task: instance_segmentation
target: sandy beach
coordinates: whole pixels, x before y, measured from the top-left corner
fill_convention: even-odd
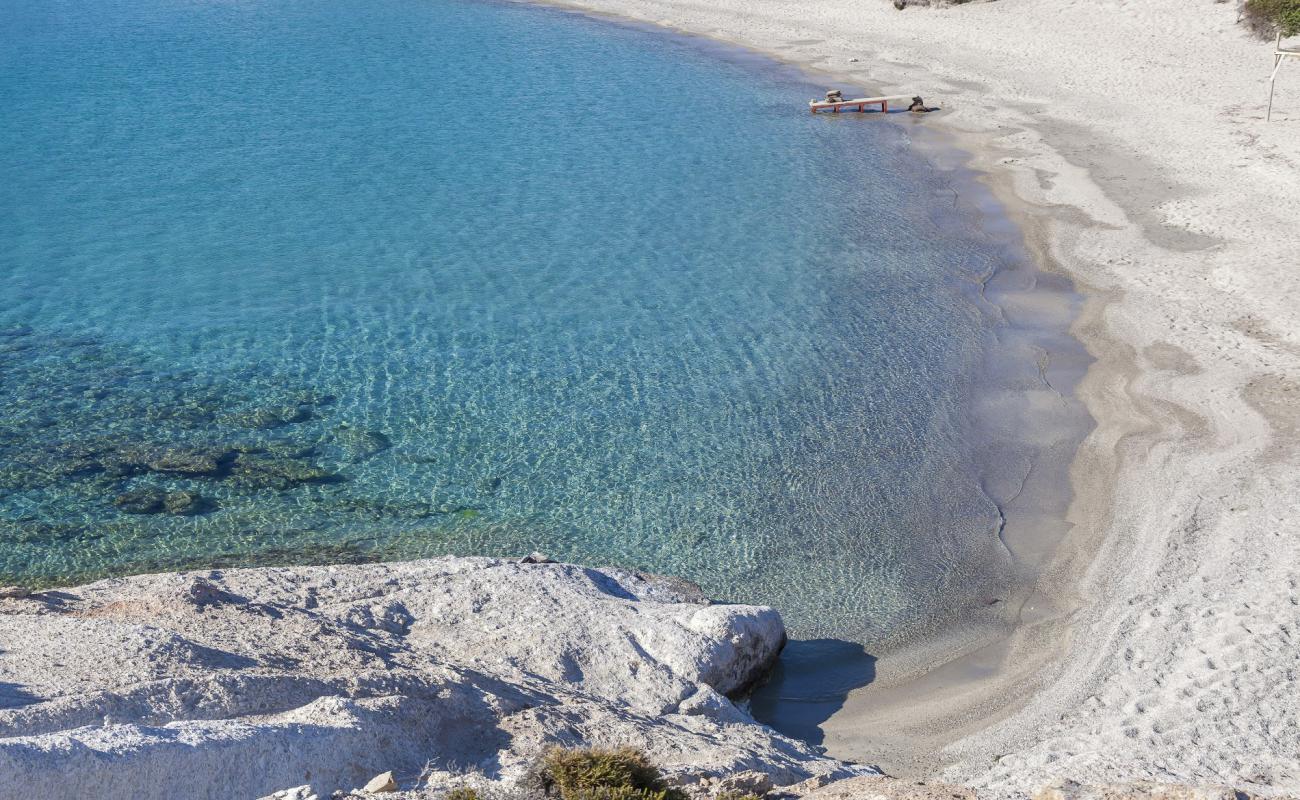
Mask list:
[[[1212,0],[1006,0],[898,10],[889,0],[523,0],[567,9],[537,16],[597,15],[733,44],[799,67],[827,88],[923,96],[939,113],[876,115],[800,122],[898,126],[952,181],[941,194],[978,211],[1035,257],[968,281],[1001,316],[988,393],[953,391],[955,408],[969,408],[987,470],[978,489],[1006,522],[988,541],[1014,588],[911,631],[873,657],[872,678],[821,725],[824,749],[754,723],[743,699],[770,674],[789,638],[779,608],[714,603],[698,585],[656,574],[575,566],[532,555],[243,569],[206,561],[204,572],[161,572],[50,590],[0,585],[0,799],[37,796],[318,798],[379,782],[394,797],[446,797],[447,789],[527,787],[547,747],[636,747],[692,798],[807,797],[811,800],[962,797],[1051,799],[1300,797],[1300,301],[1300,62],[1282,66],[1271,122],[1264,121],[1272,47],[1240,22],[1237,4]],[[162,381],[85,338],[67,338],[38,359],[30,386],[96,411],[95,424],[143,419],[143,432],[72,447],[11,432],[26,459],[8,479],[27,490],[74,476],[112,534],[134,531],[118,515],[147,515],[183,544],[218,545],[197,526],[260,496],[335,503],[330,512],[464,525],[493,509],[504,480],[496,470],[454,475],[474,502],[440,494],[407,505],[335,493],[357,473],[385,489],[397,475],[435,476],[442,433],[475,429],[461,417],[437,418],[414,442],[328,416],[348,405],[322,393],[248,396],[226,407],[219,384],[177,385],[170,405],[194,413],[176,442],[152,443],[162,423],[118,389],[129,378],[152,392]],[[405,380],[429,370],[388,371],[390,352],[419,352],[424,339],[378,336],[386,319],[404,333],[406,314],[358,317],[336,353],[351,366],[359,343],[375,342],[373,369],[328,371],[347,387],[357,373]],[[76,539],[32,515],[21,518],[38,552],[56,541],[70,554],[152,552],[158,537]],[[347,185],[338,217],[360,232],[366,206],[407,207],[376,174],[399,159],[369,147],[359,169],[382,204]],[[287,59],[262,32],[237,37],[272,64],[302,65],[298,87],[324,86],[316,58]],[[423,67],[429,37],[448,28],[446,9],[429,13],[403,47]],[[777,569],[773,584],[812,586],[809,597],[836,599],[861,587],[856,577],[833,587]],[[203,209],[214,182],[203,177],[189,207],[141,192],[139,209]],[[770,133],[772,164],[842,165],[838,158],[806,159]],[[477,164],[456,133],[427,165]],[[455,104],[398,95],[373,107],[443,111]],[[468,20],[493,46],[481,84],[498,68],[499,24]],[[582,214],[538,205],[538,231],[560,216],[596,230]],[[315,539],[336,559],[366,560],[372,550]],[[622,134],[656,145],[664,130],[632,119]],[[294,552],[254,541],[236,563],[267,552],[275,563]],[[331,20],[340,43],[363,39],[348,15]],[[445,439],[468,452],[491,452],[487,438]],[[304,287],[317,283],[316,259],[298,258]],[[936,583],[982,565],[946,561]],[[376,38],[376,65],[404,51]],[[285,128],[282,151],[293,155],[303,133]],[[161,41],[210,41],[204,27]],[[399,14],[378,30],[408,32],[410,20]],[[710,77],[703,102],[731,96]],[[421,148],[434,125],[406,125]],[[410,393],[421,416],[432,403],[422,389]],[[784,213],[768,230],[803,230]],[[322,468],[309,439],[341,467]],[[521,424],[507,414],[499,429],[513,438]],[[327,139],[332,176],[345,161]],[[354,131],[351,101],[336,129]],[[214,38],[218,67],[234,51]],[[173,297],[188,320],[193,293]],[[130,306],[93,302],[125,318]],[[29,413],[32,432],[55,424]],[[393,420],[414,415],[385,400]],[[755,190],[733,192],[745,210]],[[284,31],[311,29],[287,16]]]
[[[837,756],[880,762],[890,770],[963,782],[990,796],[1021,796],[1055,780],[1105,784],[1144,780],[1202,785],[1228,784],[1263,795],[1300,793],[1300,737],[1294,724],[1297,604],[1296,467],[1300,425],[1300,327],[1296,262],[1300,249],[1300,73],[1282,67],[1271,124],[1264,121],[1272,43],[1252,36],[1232,3],[1016,0],[898,11],[886,2],[580,0],[565,5],[736,43],[804,67],[832,84],[919,95],[944,109],[921,123],[956,136],[995,193],[1020,223],[1043,268],[1067,274],[1089,300],[1073,331],[1095,359],[1078,390],[1097,424],[1073,462],[1070,529],[1029,593],[1009,612],[1015,634],[956,658],[881,660],[878,681],[850,699],[826,725],[826,746]],[[1021,522],[1026,546],[1035,538],[1030,520]]]

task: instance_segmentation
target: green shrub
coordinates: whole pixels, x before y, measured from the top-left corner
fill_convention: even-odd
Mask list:
[[[481,800],[479,793],[473,788],[465,786],[461,786],[450,789],[443,797],[443,800]]]
[[[557,796],[562,800],[686,800],[685,794],[679,790],[666,786],[659,772],[640,751],[627,747],[615,749],[591,748],[566,750],[554,747],[542,756],[538,771],[543,790],[549,796]]]
[[[652,790],[627,787],[598,787],[596,788],[578,790],[573,796],[573,800],[675,800],[685,796],[673,789]]]
[[[1300,0],[1246,0],[1244,7],[1247,20],[1255,30],[1271,35],[1280,30],[1283,36],[1287,37],[1300,34]]]

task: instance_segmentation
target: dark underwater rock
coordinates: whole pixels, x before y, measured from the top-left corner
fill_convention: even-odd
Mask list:
[[[151,471],[160,472],[168,472],[196,476],[216,476],[223,470],[223,466],[234,455],[232,449],[219,447],[207,448],[174,447],[162,449],[150,454],[145,466]]]
[[[162,491],[149,487],[131,490],[123,493],[114,498],[113,503],[120,511],[130,514],[148,514],[159,513],[164,510],[165,495]]]
[[[319,406],[332,405],[336,399],[334,395],[320,392],[312,389],[306,389],[293,392],[289,397],[289,401],[300,405]]]
[[[316,448],[313,443],[288,440],[275,440],[271,441],[250,442],[233,445],[232,450],[240,454],[268,455],[279,459],[306,460],[316,455]]]
[[[400,501],[389,501],[382,498],[369,495],[359,496],[339,495],[320,502],[326,507],[355,514],[363,514],[374,520],[388,518],[411,519],[422,519],[430,517],[438,513],[430,503],[419,501],[404,502]]]
[[[352,462],[362,461],[390,448],[391,440],[381,432],[351,426],[345,423],[335,428],[330,437],[331,443],[340,449],[345,459]]]
[[[166,493],[163,502],[163,508],[168,514],[184,516],[198,514],[208,510],[209,505],[203,497],[191,491],[179,490]]]
[[[265,452],[241,452],[234,459],[229,469],[229,481],[240,488],[249,489],[274,489],[282,491],[300,485],[339,482],[343,477],[303,460],[288,458]]]
[[[14,488],[33,488],[51,483],[62,478],[82,477],[104,471],[102,456],[105,451],[103,446],[94,442],[66,441],[56,441],[39,445],[22,447],[5,454],[6,466],[0,473],[0,484]]]
[[[8,463],[0,476],[0,484],[17,488],[31,488],[67,478],[84,478],[101,474],[114,479],[150,472],[182,475],[190,477],[218,477],[223,473],[234,452],[231,447],[204,445],[184,445],[170,446],[133,442],[118,438],[101,438],[81,441],[59,441],[36,447],[26,447],[4,454]]]
[[[220,419],[224,423],[233,426],[254,429],[268,429],[308,421],[311,417],[311,408],[306,404],[299,403],[255,408],[226,415]]]
[[[215,406],[195,401],[186,401],[173,404],[154,404],[143,410],[142,417],[150,421],[177,424],[186,427],[196,427],[212,423],[216,418]]]
[[[0,339],[10,339],[31,336],[34,332],[30,325],[23,324],[18,325],[0,330]]]
[[[61,546],[68,542],[93,540],[104,535],[102,526],[86,525],[82,523],[54,522],[26,517],[16,520],[0,520],[0,538],[7,544],[39,544],[45,546]]]
[[[454,515],[464,519],[475,517],[481,514],[481,510],[472,506],[457,503],[453,501],[440,503],[435,506],[436,513],[447,515]]]
[[[221,474],[234,453],[231,447],[200,445],[163,445],[128,443],[109,445],[95,454],[102,468],[111,475],[124,476],[146,472],[171,473],[195,477],[215,477]]]

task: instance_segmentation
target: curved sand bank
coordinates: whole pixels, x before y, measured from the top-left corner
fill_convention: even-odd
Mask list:
[[[1296,465],[1300,431],[1300,285],[1300,77],[1282,70],[1271,125],[1263,122],[1271,49],[1237,24],[1234,5],[1170,0],[1056,3],[1028,0],[897,11],[884,0],[827,0],[816,5],[778,0],[579,0],[566,4],[744,45],[835,77],[833,82],[922,95],[946,110],[923,121],[959,135],[998,196],[1019,216],[1044,267],[1064,270],[1091,298],[1074,331],[1096,359],[1078,390],[1097,424],[1073,464],[1072,528],[1021,608],[1014,636],[917,677],[917,657],[878,664],[879,678],[825,725],[830,752],[968,783],[990,796],[1023,794],[1058,778],[1095,783],[1142,779],[1198,784],[1227,783],[1262,794],[1300,791],[1300,732],[1294,722],[1297,604]]]

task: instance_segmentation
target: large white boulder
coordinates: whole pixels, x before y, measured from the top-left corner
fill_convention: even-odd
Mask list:
[[[771,665],[786,640],[780,616],[772,608],[709,604],[688,583],[618,570],[476,558],[447,558],[393,564],[234,570],[142,576],[0,600],[0,799],[82,797],[115,800],[256,798],[303,785],[320,795],[356,787],[390,769],[404,787],[415,786],[421,774],[470,773],[481,780],[514,783],[543,748],[553,745],[632,745],[643,749],[679,781],[756,769],[781,786],[817,775],[864,773],[753,722],[724,695],[745,689]]]

